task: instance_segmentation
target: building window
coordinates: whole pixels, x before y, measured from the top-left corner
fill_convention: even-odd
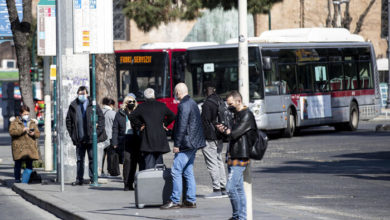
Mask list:
[[[125,4],[123,0],[114,0],[113,3],[113,30],[114,40],[127,40],[127,25],[126,18],[122,11],[123,11],[124,5]]]

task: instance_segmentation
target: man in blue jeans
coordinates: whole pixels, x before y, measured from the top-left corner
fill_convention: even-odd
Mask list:
[[[174,133],[174,144],[173,151],[175,154],[172,170],[171,170],[173,181],[173,191],[169,201],[159,208],[161,209],[174,209],[182,207],[185,208],[196,208],[196,185],[193,170],[193,164],[197,150],[206,146],[201,119],[200,112],[196,103],[188,94],[188,87],[183,83],[178,83],[175,88],[175,97],[181,102],[178,106],[178,111],[173,131]],[[186,197],[183,202],[182,206],[180,206],[180,200],[183,186],[182,182],[183,176],[185,180],[187,188]]]
[[[234,120],[231,130],[221,124],[217,125],[218,130],[229,136],[230,140],[228,150],[228,179],[226,188],[230,199],[233,211],[231,220],[245,220],[247,215],[246,210],[246,199],[243,184],[243,174],[249,162],[249,154],[251,147],[256,140],[257,136],[257,131],[256,122],[253,114],[242,102],[242,97],[238,91],[232,91],[227,97],[226,103],[227,102],[229,110],[234,113]]]

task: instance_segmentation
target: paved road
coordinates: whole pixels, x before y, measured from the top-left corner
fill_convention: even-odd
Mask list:
[[[0,219],[5,220],[30,220],[37,219],[48,220],[59,219],[51,214],[28,202],[22,198],[14,192],[9,188],[0,185]]]
[[[390,132],[378,133],[374,132],[374,128],[379,122],[361,122],[359,130],[355,132],[336,132],[333,128],[325,127],[301,131],[301,135],[290,139],[286,138],[272,139],[269,144],[269,149],[264,160],[260,162],[256,162],[253,167],[253,185],[254,197],[260,204],[264,203],[278,209],[281,215],[287,217],[296,217],[300,214],[304,215],[313,215],[320,219],[388,219],[390,215]]]

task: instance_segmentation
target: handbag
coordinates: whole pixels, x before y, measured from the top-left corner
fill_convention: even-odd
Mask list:
[[[261,160],[263,157],[266,151],[268,144],[268,138],[266,134],[260,130],[257,130],[257,139],[252,147],[252,148],[250,151],[250,156],[249,154],[250,159],[257,160]]]
[[[22,175],[22,181],[20,182],[24,183],[28,183],[29,182],[32,171],[32,169],[30,169],[26,168],[25,170],[24,168],[24,171]]]

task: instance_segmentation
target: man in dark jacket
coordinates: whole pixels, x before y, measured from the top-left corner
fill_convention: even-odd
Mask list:
[[[231,130],[223,125],[217,125],[218,129],[230,137],[228,153],[228,172],[229,172],[227,184],[227,190],[232,205],[233,213],[232,219],[246,219],[246,200],[243,183],[243,174],[249,162],[249,152],[257,137],[256,128],[257,130],[255,119],[253,114],[242,102],[242,98],[239,92],[233,91],[228,95],[226,100],[230,111],[234,112],[234,120]]]
[[[159,208],[164,209],[169,209],[180,208],[180,202],[182,190],[182,179],[185,179],[187,188],[186,197],[183,202],[182,207],[191,208],[196,208],[196,185],[193,170],[193,164],[197,150],[206,146],[199,109],[196,103],[188,94],[188,87],[183,83],[178,83],[175,88],[175,95],[180,102],[178,108],[178,112],[174,127],[174,144],[173,151],[175,154],[173,165],[171,170],[173,181],[173,191],[169,201]]]
[[[174,121],[175,117],[174,113],[163,103],[156,101],[155,98],[154,89],[149,88],[144,91],[144,96],[147,101],[141,104],[133,111],[131,120],[133,124],[137,127],[139,127],[141,139],[141,144],[140,149],[143,160],[143,166],[139,170],[154,168],[156,164],[163,164],[163,159],[162,155],[170,151],[170,149],[167,138],[166,133],[166,127]]]
[[[215,124],[217,120],[218,114],[218,104],[222,101],[220,97],[216,94],[216,89],[212,86],[208,86],[206,89],[206,93],[207,97],[202,106],[202,111],[201,115],[206,142],[207,146],[201,150],[204,156],[207,168],[210,174],[212,180],[213,192],[210,194],[205,196],[205,198],[218,198],[227,197],[226,186],[226,176],[224,164],[222,157],[223,143],[221,133],[216,129]]]
[[[88,152],[89,167],[89,171],[90,181],[94,180],[93,179],[93,159],[92,138],[92,134],[93,126],[97,126],[96,130],[98,138],[98,142],[105,141],[100,139],[105,131],[105,120],[102,111],[99,106],[96,106],[96,111],[98,118],[97,125],[92,125],[92,101],[88,97],[88,92],[86,86],[79,86],[77,93],[78,97],[73,101],[71,103],[69,107],[66,119],[66,126],[73,143],[76,147],[77,165],[77,176],[76,181],[71,184],[74,185],[83,185],[84,165],[85,153]]]

